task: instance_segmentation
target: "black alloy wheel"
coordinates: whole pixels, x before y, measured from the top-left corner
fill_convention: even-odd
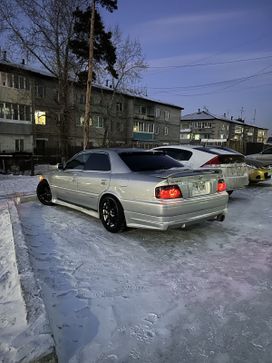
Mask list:
[[[126,228],[125,218],[123,209],[119,201],[115,198],[111,196],[106,196],[101,200],[100,207],[100,218],[104,227],[110,232],[112,233],[116,233],[122,231]]]
[[[37,196],[40,202],[45,205],[53,205],[52,200],[52,195],[50,187],[47,181],[46,180],[42,180],[38,185],[36,190]]]

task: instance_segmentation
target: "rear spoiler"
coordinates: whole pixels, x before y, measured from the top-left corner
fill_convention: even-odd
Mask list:
[[[173,178],[183,177],[201,175],[211,175],[215,174],[217,175],[222,173],[221,169],[207,168],[203,168],[199,169],[185,169],[177,171],[171,170],[172,169],[167,170],[163,173],[153,175],[155,176],[162,179]]]

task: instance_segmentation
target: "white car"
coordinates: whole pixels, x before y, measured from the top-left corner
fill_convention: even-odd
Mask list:
[[[167,154],[180,162],[185,166],[189,168],[214,168],[221,169],[223,174],[224,179],[227,185],[227,190],[230,195],[233,190],[241,188],[249,184],[248,169],[246,164],[244,155],[228,148],[212,146],[190,145],[170,145],[168,146],[163,146],[155,148],[155,150],[162,150]]]
[[[250,160],[255,160],[259,162],[264,166],[267,166],[272,165],[272,147],[268,147],[261,152],[260,153],[252,154],[246,156],[246,160],[252,161]]]

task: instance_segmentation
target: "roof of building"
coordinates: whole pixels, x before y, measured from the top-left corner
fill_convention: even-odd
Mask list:
[[[54,78],[56,78],[53,74],[46,70],[38,69],[27,65],[22,63],[23,64],[18,64],[10,62],[6,60],[0,60],[0,66],[3,65],[7,67],[19,69],[28,72],[45,77]],[[155,99],[139,94],[135,94],[131,91],[126,90],[124,91],[119,90],[115,93],[123,94],[127,96],[153,102],[164,105],[169,106],[183,110],[184,108],[180,106],[160,100]],[[104,90],[109,92],[113,92],[113,88],[111,87],[104,86],[97,84],[93,84],[94,87],[100,89],[104,89]]]
[[[241,119],[237,119],[229,118],[224,115],[225,116],[216,115],[208,111],[203,110],[203,111],[198,110],[198,112],[196,112],[182,116],[181,121],[188,121],[207,120],[216,120],[223,121],[240,125],[248,126],[257,128],[265,130],[269,130],[267,128],[259,127],[259,126],[246,123],[242,120]]]

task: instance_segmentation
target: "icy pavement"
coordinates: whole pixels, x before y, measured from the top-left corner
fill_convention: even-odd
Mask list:
[[[228,215],[224,223],[210,222],[190,227],[186,230],[172,230],[165,232],[141,230],[130,230],[121,234],[111,234],[104,230],[100,221],[74,211],[58,207],[46,207],[36,202],[21,204],[19,211],[36,276],[40,284],[54,337],[60,363],[122,362],[219,363],[237,362],[258,363],[271,363],[272,351],[272,241],[271,233],[272,211],[272,183],[267,183],[235,192],[230,200]]]

